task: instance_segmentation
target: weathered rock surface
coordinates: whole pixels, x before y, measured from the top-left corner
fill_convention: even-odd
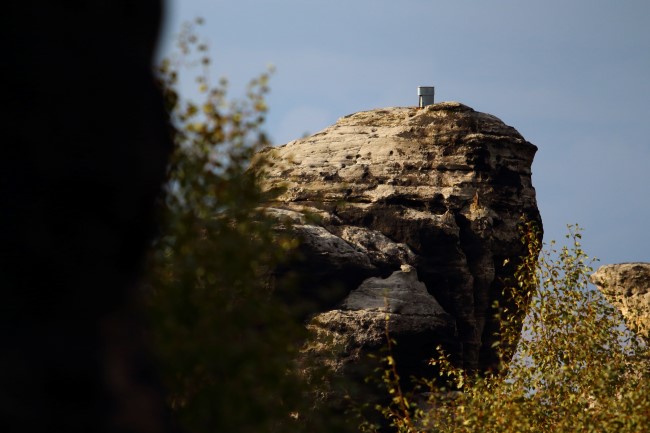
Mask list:
[[[650,263],[622,263],[602,266],[591,276],[591,280],[612,304],[620,310],[629,328],[650,341]]]
[[[497,360],[492,345],[497,327],[490,305],[502,298],[503,279],[510,276],[519,256],[523,254],[518,225],[522,216],[541,223],[531,179],[531,164],[537,148],[511,127],[492,115],[481,113],[454,101],[421,108],[386,108],[357,113],[341,118],[336,124],[312,136],[260,152],[267,162],[264,188],[281,192],[269,211],[292,222],[302,240],[301,249],[305,260],[290,269],[300,276],[302,294],[317,301],[321,312],[311,324],[341,336],[343,344],[353,348],[376,347],[383,336],[383,325],[387,312],[392,320],[391,331],[402,347],[445,344],[467,368],[490,369]],[[382,295],[385,291],[394,304],[385,311]],[[408,275],[398,272],[403,264],[415,269]],[[513,260],[507,267],[502,266],[505,258]],[[356,357],[352,350],[342,357]],[[395,283],[406,278],[410,283]]]
[[[328,364],[334,371],[339,371],[351,365],[354,367],[367,354],[378,350],[386,344],[387,321],[390,334],[399,336],[399,344],[394,348],[393,356],[397,358],[402,372],[419,377],[426,374],[428,361],[434,354],[435,345],[431,342],[449,339],[457,334],[454,320],[428,292],[424,283],[419,281],[416,270],[409,265],[403,265],[401,270],[393,272],[388,278],[371,277],[367,279],[347,296],[337,309],[318,314],[310,321],[309,328],[317,337],[309,348],[317,356],[325,356],[324,363]],[[333,356],[327,357],[327,351],[318,346],[321,341],[331,348],[335,348]]]

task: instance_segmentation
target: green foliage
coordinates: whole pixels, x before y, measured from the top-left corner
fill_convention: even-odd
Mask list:
[[[549,250],[541,250],[534,224],[523,224],[523,238],[529,253],[518,267],[513,285],[507,292],[516,308],[527,311],[522,331],[518,333],[517,316],[510,311],[500,311],[504,326],[501,333],[501,345],[505,346],[519,338],[517,352],[512,359],[504,352],[501,370],[481,376],[458,369],[444,353],[431,362],[439,368],[439,377],[423,381],[430,392],[419,395],[426,401],[418,404],[409,403],[412,397],[401,397],[382,409],[397,432],[554,432],[636,432],[650,431],[650,359],[647,348],[640,339],[626,328],[620,315],[597,290],[588,285],[588,276],[592,271],[589,258],[582,249],[580,229],[570,225],[567,237],[571,244],[558,250],[552,242]],[[399,382],[394,378],[385,382],[390,393],[395,394]],[[390,359],[386,371],[393,371]]]
[[[392,354],[397,341],[390,336],[389,322],[390,316],[387,314],[385,319],[386,323],[385,333],[387,344],[385,348],[386,355],[383,359],[386,368],[379,368],[375,371],[381,374],[380,382],[385,386],[390,398],[390,402],[386,405],[376,404],[375,409],[381,413],[384,418],[390,421],[391,425],[401,432],[416,432],[415,419],[422,415],[421,411],[410,395],[408,395],[403,391],[396,361]],[[361,433],[371,433],[376,431],[380,426],[364,420],[360,426]]]
[[[187,25],[179,40],[180,58],[164,61],[160,69],[160,76],[173,125],[176,148],[171,161],[162,218],[163,229],[150,258],[146,302],[150,318],[150,334],[170,397],[169,404],[186,429],[193,432],[256,432],[286,431],[286,423],[296,423],[291,416],[301,409],[304,390],[294,364],[303,329],[288,307],[277,300],[269,285],[269,271],[292,251],[296,242],[287,235],[273,231],[274,222],[265,215],[263,204],[267,199],[259,186],[259,171],[247,170],[255,151],[268,143],[261,129],[267,109],[263,97],[268,91],[268,73],[250,82],[246,100],[227,102],[225,79],[213,86],[210,81],[207,45],[199,42],[192,25]],[[202,68],[197,80],[200,103],[184,100],[178,90],[179,71],[188,65]]]

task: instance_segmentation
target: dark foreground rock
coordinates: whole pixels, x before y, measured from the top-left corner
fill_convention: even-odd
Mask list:
[[[0,160],[0,348],[0,432],[106,433],[111,432],[155,433],[178,431],[165,408],[164,394],[143,341],[143,330],[133,302],[145,253],[156,230],[154,208],[166,176],[167,161],[172,145],[163,98],[151,71],[163,2],[159,0],[58,2],[27,0],[3,4],[3,40],[8,41],[3,52],[3,80],[2,153]]]
[[[591,280],[612,304],[619,309],[629,327],[650,342],[650,263],[622,263],[602,266],[591,276]]]
[[[297,274],[302,297],[313,300],[319,310],[308,325],[320,335],[327,335],[340,349],[332,367],[354,370],[357,361],[383,344],[386,316],[390,319],[390,332],[397,340],[408,372],[421,373],[437,344],[445,345],[459,363],[471,369],[485,370],[495,366],[494,334],[498,327],[491,307],[496,300],[502,303],[503,281],[509,277],[523,251],[518,226],[522,217],[541,223],[531,179],[531,165],[537,148],[495,116],[477,112],[461,103],[449,102],[422,108],[389,108],[357,113],[340,119],[336,124],[316,134],[260,153],[268,162],[264,183],[266,189],[281,192],[269,211],[282,220],[291,221],[301,241],[302,260],[279,272]],[[323,352],[332,348],[315,345],[310,351]],[[514,260],[505,268],[505,259]]]

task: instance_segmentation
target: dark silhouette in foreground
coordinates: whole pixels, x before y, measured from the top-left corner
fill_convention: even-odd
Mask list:
[[[33,1],[9,2],[3,14],[4,51],[3,136],[0,163],[0,359],[0,431],[131,432],[160,432],[175,431],[164,408],[163,394],[146,352],[132,298],[139,280],[144,253],[154,234],[154,206],[164,180],[167,159],[172,147],[162,98],[150,69],[161,15],[161,0],[127,1],[46,2]]]

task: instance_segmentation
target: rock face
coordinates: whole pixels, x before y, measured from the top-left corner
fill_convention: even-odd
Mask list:
[[[315,342],[323,342],[331,348],[336,348],[334,356],[323,359],[335,372],[347,369],[347,373],[357,373],[353,367],[362,357],[364,353],[378,350],[386,344],[387,320],[389,333],[393,336],[399,336],[399,343],[394,349],[393,355],[397,358],[402,371],[420,377],[426,374],[426,363],[421,362],[432,357],[433,342],[446,340],[457,335],[455,321],[440,305],[418,278],[416,270],[409,265],[402,265],[402,270],[393,272],[388,278],[372,277],[367,279],[356,289],[351,292],[336,309],[316,315],[309,324],[310,330],[316,334]],[[307,350],[313,352],[315,356],[323,356],[321,347],[317,344],[309,346]],[[362,368],[357,374],[362,380],[365,373]]]
[[[537,148],[500,120],[456,102],[445,102],[422,108],[388,108],[356,113],[340,119],[336,124],[312,136],[260,152],[267,163],[264,188],[280,192],[269,210],[280,219],[291,220],[300,239],[304,260],[290,268],[298,276],[303,295],[316,301],[320,309],[310,325],[345,342],[341,363],[353,363],[359,352],[381,345],[386,315],[390,316],[390,328],[400,347],[413,349],[407,364],[425,364],[437,344],[445,344],[465,367],[482,370],[492,367],[497,360],[492,345],[497,327],[490,305],[502,298],[503,282],[524,252],[517,227],[522,216],[541,223],[531,179],[531,164]],[[513,260],[507,267],[502,266],[505,258]]]
[[[650,263],[624,263],[602,266],[591,276],[591,280],[612,304],[620,310],[628,326],[650,342]]]

